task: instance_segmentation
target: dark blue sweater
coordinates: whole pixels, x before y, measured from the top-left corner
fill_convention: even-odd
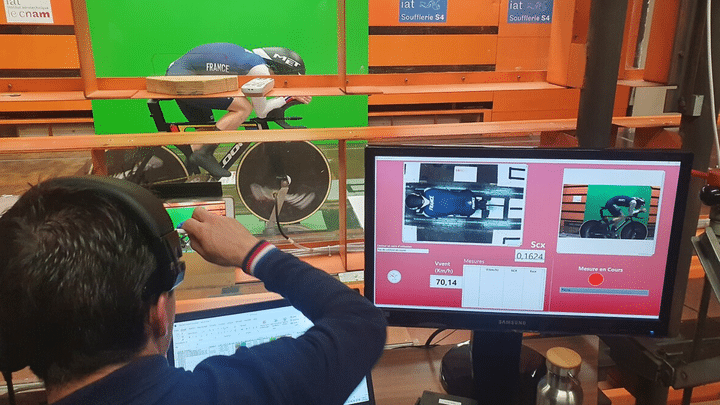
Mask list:
[[[380,357],[386,338],[386,323],[380,311],[367,300],[326,273],[316,269],[293,256],[272,248],[253,263],[254,274],[265,283],[266,288],[282,295],[316,324],[298,339],[284,338],[250,348],[240,348],[233,356],[217,356],[206,359],[191,372],[170,367],[164,356],[150,356],[140,358],[100,380],[67,396],[55,404],[264,404],[342,404]]]

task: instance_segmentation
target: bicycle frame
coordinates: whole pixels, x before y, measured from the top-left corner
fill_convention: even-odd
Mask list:
[[[641,223],[638,216],[641,211],[636,212],[631,215],[625,216],[623,220],[620,224],[617,224],[613,227],[611,219],[616,217],[609,215],[602,214],[604,210],[611,212],[606,208],[602,207],[600,210],[600,214],[602,222],[606,224],[608,234],[614,237],[619,237],[622,229],[632,222],[636,222]]]
[[[185,132],[191,129],[198,130],[215,130],[215,121],[204,122],[200,123],[184,122],[167,122],[159,102],[162,101],[172,101],[174,100],[149,99],[147,103],[152,118],[158,131],[167,132]],[[269,122],[274,122],[283,129],[300,128],[305,128],[302,126],[293,126],[286,122],[289,120],[299,120],[299,117],[285,117],[285,112],[289,107],[299,104],[299,102],[291,102],[282,107],[270,112],[266,118],[253,117],[240,125],[247,130],[265,130],[270,129]],[[251,144],[239,142],[233,145],[223,157],[220,161],[222,167],[227,170],[231,168],[248,148]],[[175,145],[185,156],[184,163],[188,171],[191,175],[200,173],[199,169],[193,165],[188,165],[188,159],[192,152],[192,148],[188,145]]]

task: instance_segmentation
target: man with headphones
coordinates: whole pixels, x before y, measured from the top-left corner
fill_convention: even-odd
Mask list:
[[[251,348],[240,348],[234,355],[209,357],[191,372],[169,367],[166,358],[175,312],[174,288],[181,282],[184,273],[178,234],[160,200],[138,185],[116,179],[91,176],[52,179],[32,187],[0,219],[0,237],[6,246],[0,251],[0,370],[5,376],[28,365],[45,383],[49,404],[217,404],[232,403],[255,404],[342,404],[383,353],[386,323],[382,314],[369,301],[334,278],[263,241],[258,240],[236,220],[197,209],[183,227],[191,239],[191,246],[207,260],[222,265],[239,267],[263,281],[267,289],[281,294],[313,321],[315,326],[297,339],[285,338]]]
[[[305,65],[300,55],[290,49],[279,47],[268,47],[249,50],[233,43],[210,43],[195,47],[169,65],[166,76],[211,75],[261,76],[278,75],[305,75]],[[214,121],[212,110],[227,110],[226,114],[215,123],[216,130],[236,130],[250,115],[254,110],[258,117],[265,118],[270,111],[280,108],[291,102],[306,104],[312,100],[310,96],[297,96],[293,97],[278,97],[267,99],[263,97],[251,97],[249,101],[246,97],[204,98],[181,98],[176,100],[179,108],[190,123],[204,123]],[[206,145],[192,145],[193,153],[189,158],[190,162],[205,169],[212,175],[219,178],[230,176],[230,172],[222,167],[212,155],[218,145],[208,144]]]

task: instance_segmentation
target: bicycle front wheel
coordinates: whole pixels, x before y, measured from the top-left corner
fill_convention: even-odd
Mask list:
[[[598,224],[601,224],[601,221],[595,220],[588,220],[581,225],[579,232],[580,237],[583,238],[590,238],[595,236],[591,236],[591,234],[590,230],[595,228]]]
[[[646,226],[642,223],[633,221],[628,223],[621,231],[621,239],[635,239],[642,240],[646,239],[648,231]]]
[[[584,223],[581,227],[580,232],[581,237],[586,238],[608,238],[607,230],[608,232],[607,225],[601,221],[597,220],[589,220]]]
[[[142,185],[185,182],[189,174],[182,160],[168,148],[164,146],[144,147],[128,150],[106,150],[106,158],[109,176],[124,179]]]

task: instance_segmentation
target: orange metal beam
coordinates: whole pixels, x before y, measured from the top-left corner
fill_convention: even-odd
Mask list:
[[[509,134],[560,131],[570,131],[576,128],[576,119],[554,119],[550,120],[534,120],[446,124],[315,129],[281,129],[265,131],[235,131],[133,134],[109,135],[84,135],[41,137],[0,138],[0,154],[11,154],[21,152],[50,152],[132,148],[134,147],[179,144],[250,142],[339,140],[396,141],[423,139],[439,142],[444,138],[463,139],[471,142]],[[680,115],[650,117],[615,117],[612,124],[619,126],[636,128],[653,127],[671,127],[679,125]]]
[[[1,35],[0,40],[0,69],[79,69],[78,56],[73,53],[76,47],[76,38],[71,35]]]
[[[524,90],[561,88],[545,82],[545,72],[485,72],[408,74],[347,75],[345,81],[347,85],[345,89],[337,87],[337,75],[277,76],[272,76],[275,80],[275,87],[269,96],[305,95],[324,96],[350,94],[406,94],[429,93],[469,92],[504,90]],[[177,98],[178,96],[146,92],[145,77],[109,77],[97,78],[92,83],[97,89],[88,93],[92,87],[84,79],[72,78],[43,79],[39,78],[0,78],[0,89],[7,89],[10,93],[0,93],[4,97],[1,101],[26,101],[30,100],[57,101],[82,98],[91,99],[169,98]],[[240,95],[240,91],[226,94],[209,94],[204,97]],[[253,78],[243,76],[238,79],[244,82]]]
[[[356,140],[381,141],[423,138],[437,142],[440,137],[464,138],[470,141],[510,133],[522,133],[548,131],[563,131],[575,129],[576,120],[572,119],[557,120],[517,121],[401,126],[313,129],[282,129],[263,131],[225,131],[211,132],[159,133],[108,135],[84,135],[41,137],[0,138],[0,154],[10,154],[20,152],[47,152],[129,148],[143,146],[184,144],[251,142],[291,141],[310,140]]]
[[[81,75],[84,85],[84,91],[86,96],[97,91],[97,82],[89,27],[89,23],[86,4],[85,0],[72,0],[72,5],[73,17],[75,24],[75,33],[78,49]]]
[[[339,251],[344,270],[348,270],[347,251],[347,172],[347,142],[344,140],[338,140],[338,164],[341,169],[338,172],[339,193],[338,210],[339,221],[338,238],[340,247]]]
[[[346,48],[347,44],[346,37],[346,17],[345,13],[346,9],[346,5],[345,0],[337,0],[337,37],[338,35],[337,52],[338,82],[337,86],[344,91],[346,87],[347,63],[347,57]]]

